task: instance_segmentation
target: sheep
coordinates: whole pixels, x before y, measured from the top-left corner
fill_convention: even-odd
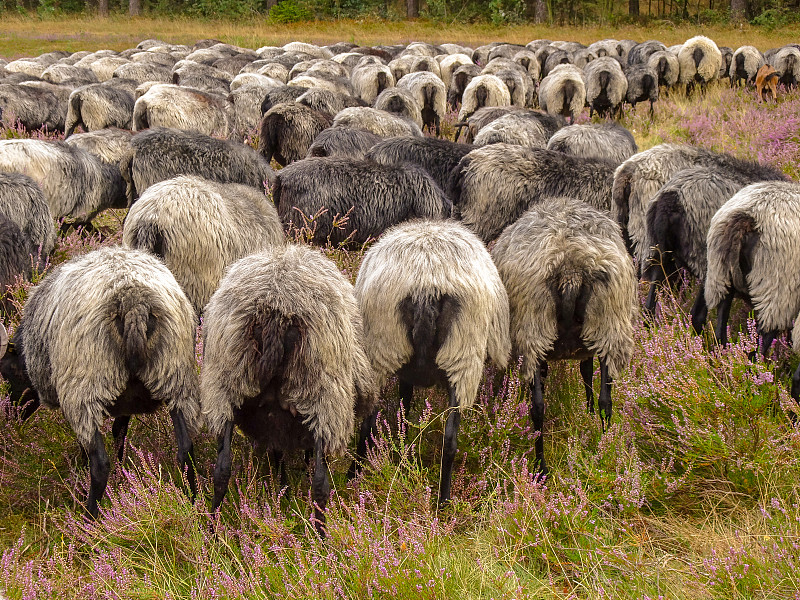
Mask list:
[[[263,116],[261,106],[266,95],[272,87],[264,87],[258,84],[246,84],[237,87],[228,95],[228,102],[232,105],[234,132],[230,139],[242,140],[248,135],[255,133]]]
[[[316,532],[324,538],[325,511],[330,491],[326,455],[344,454],[356,419],[372,411],[376,401],[375,377],[363,347],[363,327],[353,288],[334,263],[315,250],[303,245],[274,246],[232,264],[208,305],[204,317],[204,359],[200,390],[201,406],[210,431],[218,437],[218,456],[214,471],[214,494],[212,512],[218,509],[226,494],[231,471],[231,444],[234,425],[265,449],[279,454],[296,449],[314,449],[312,488]]]
[[[260,74],[282,82],[285,84],[288,80],[288,69],[279,63],[269,62],[258,68],[255,73]]]
[[[572,64],[581,69],[585,68],[587,64],[598,58],[593,52],[587,48],[579,51],[573,56]]]
[[[300,86],[306,89],[320,88],[325,89],[338,94],[352,95],[354,92],[353,87],[349,80],[345,78],[331,78],[326,76],[316,75],[302,75],[288,81],[287,86],[294,87]]]
[[[480,129],[474,139],[474,146],[481,146],[497,143],[505,143],[534,148],[545,148],[549,142],[547,132],[539,120],[528,116],[525,111],[514,111],[499,117]]]
[[[482,129],[494,121],[506,115],[513,113],[528,119],[536,119],[544,130],[548,140],[559,129],[567,124],[564,118],[559,115],[551,115],[541,111],[520,109],[515,107],[486,107],[478,110],[468,119],[466,124],[458,123],[459,127],[466,125],[465,142],[472,143]],[[460,127],[456,133],[456,142],[460,133]]]
[[[522,49],[513,56],[512,59],[515,63],[519,64],[524,67],[528,75],[532,81],[538,81],[540,78],[540,67],[535,55],[532,51],[526,49]]]
[[[305,157],[311,144],[316,136],[323,130],[331,126],[332,122],[330,115],[320,112],[297,103],[283,103],[272,107],[264,116],[260,125],[258,150],[268,162],[274,158],[279,165],[283,166]]]
[[[172,79],[171,83],[183,87],[193,88],[202,92],[221,95],[225,95],[229,92],[230,88],[231,77],[225,72],[206,65],[198,64],[192,61],[186,60],[182,60],[175,64],[172,73]]]
[[[20,227],[0,211],[0,311],[8,315],[15,312],[15,307],[10,301],[10,288],[14,286],[20,278],[24,280],[30,280],[32,272],[32,264],[31,255],[25,252],[25,248],[28,243]],[[6,349],[0,344],[0,357]]]
[[[605,39],[591,43],[586,49],[596,56],[596,58],[606,57],[621,58],[620,48],[618,48],[619,42],[613,39]]]
[[[24,174],[0,172],[0,214],[7,218],[19,229],[23,243],[19,248],[29,266],[44,261],[53,249],[55,244],[56,234],[50,209],[41,188],[34,180]]]
[[[384,139],[384,138],[369,131],[342,126],[329,128],[321,132],[315,139],[308,150],[307,157],[335,157],[357,159],[362,159],[371,147]]]
[[[734,52],[732,48],[724,46],[719,46],[718,48],[720,51],[722,60],[721,63],[719,75],[719,79],[723,79],[730,76],[729,75]]]
[[[450,501],[452,472],[462,411],[474,404],[487,355],[501,369],[505,369],[510,353],[508,297],[487,250],[476,236],[460,224],[450,221],[429,221],[421,220],[398,225],[390,230],[366,252],[356,280],[355,289],[364,325],[366,353],[376,374],[378,385],[382,387],[390,376],[397,374],[405,415],[409,415],[414,386],[429,387],[438,383],[446,387],[449,398],[442,457],[438,501],[440,506]],[[358,447],[360,456],[365,454],[366,444],[375,422],[374,414],[364,422]]]
[[[622,104],[626,98],[628,87],[628,81],[618,61],[610,57],[601,57],[586,65],[584,70],[585,78],[586,101],[590,108],[590,118],[595,110],[601,116],[605,115],[610,116],[621,116]]]
[[[131,150],[120,162],[120,170],[127,185],[126,195],[129,205],[152,184],[181,175],[195,175],[222,183],[240,183],[263,191],[265,184],[272,185],[276,176],[269,164],[257,151],[246,145],[236,142],[218,139],[196,133],[162,128],[153,128],[133,136],[131,140]]]
[[[382,91],[375,100],[374,107],[375,109],[384,111],[401,116],[412,121],[421,129],[424,125],[422,115],[422,109],[416,98],[412,94],[409,90],[398,87],[390,87]]]
[[[122,242],[124,247],[148,251],[162,259],[175,277],[198,316],[218,286],[225,268],[239,259],[270,246],[284,244],[283,229],[275,208],[263,192],[247,186],[236,184],[222,184],[193,176],[181,176],[151,185],[129,211],[124,224]]]
[[[397,87],[409,91],[420,106],[423,124],[428,126],[430,131],[431,126],[435,127],[436,135],[439,136],[441,132],[440,125],[446,114],[446,98],[447,94],[445,86],[441,79],[435,74],[426,71],[424,72],[413,72],[403,77],[397,81]]]
[[[316,57],[317,58],[328,59],[332,58],[333,54],[330,50],[308,43],[295,41],[287,43],[283,47],[284,52],[302,52]]]
[[[756,76],[756,91],[759,102],[767,102],[769,95],[773,101],[777,101],[777,85],[779,78],[777,71],[769,65],[765,64],[759,70]]]
[[[196,132],[208,135],[219,135],[227,138],[232,131],[232,108],[227,99],[194,89],[168,84],[160,84],[152,87],[135,102],[133,113],[133,131],[140,131],[152,127],[166,127]]]
[[[411,120],[380,110],[368,107],[352,107],[346,108],[335,115],[333,121],[333,127],[350,127],[363,129],[384,137],[391,137],[401,135],[412,135],[422,137],[422,132],[419,126]]]
[[[650,105],[650,118],[653,119],[654,107],[654,103],[659,99],[659,77],[656,69],[648,64],[635,64],[627,67],[625,71],[625,76],[628,83],[628,87],[625,100],[635,109],[637,103],[645,101],[649,101]]]
[[[378,95],[385,89],[394,86],[396,80],[388,66],[371,63],[367,63],[352,69],[351,78],[354,94],[369,105],[373,104]]]
[[[646,216],[648,252],[642,278],[651,282],[650,292],[646,305],[646,312],[651,316],[655,311],[657,285],[665,279],[673,280],[679,268],[685,268],[700,281],[700,290],[691,312],[691,321],[695,332],[700,333],[704,326],[707,314],[703,291],[706,274],[706,239],[711,220],[716,211],[740,189],[750,184],[767,180],[777,181],[785,180],[785,176],[775,169],[746,161],[724,162],[720,160],[719,164],[700,167],[692,167],[679,171],[664,184],[650,202]]]
[[[649,40],[633,47],[628,53],[627,62],[628,65],[641,64],[647,64],[651,56],[656,53],[667,50],[666,46],[661,42],[656,40]]]
[[[262,116],[274,106],[278,104],[295,101],[310,89],[298,86],[282,86],[269,90],[261,103],[261,112]]]
[[[693,89],[694,85],[699,83],[703,91],[710,81],[718,80],[722,63],[722,54],[713,40],[703,36],[696,36],[684,42],[678,54],[680,69],[679,82],[687,87],[687,92]]]
[[[394,224],[414,218],[443,219],[450,215],[450,202],[439,187],[425,171],[410,165],[379,165],[372,162],[338,158],[311,158],[288,165],[278,173],[273,191],[273,199],[286,229],[301,229],[309,219],[311,242],[319,245],[334,244],[362,245]]]
[[[73,259],[57,267],[33,289],[26,303],[21,323],[15,333],[14,345],[0,362],[3,375],[13,372],[12,387],[33,388],[33,403],[61,409],[89,458],[91,482],[86,508],[88,514],[95,519],[99,513],[98,504],[104,493],[110,470],[101,428],[107,415],[115,417],[113,431],[121,459],[130,416],[155,411],[162,403],[166,404],[174,425],[178,448],[178,462],[182,471],[186,468],[192,499],[196,494],[191,435],[198,431],[201,421],[195,354],[195,325],[191,306],[172,275],[160,261],[146,253],[114,247],[107,247]]]
[[[509,68],[499,69],[493,73],[497,77],[507,86],[511,100],[511,105],[523,108],[527,106],[532,98],[532,82],[523,68]],[[483,72],[486,73],[486,68]]]
[[[477,65],[472,64],[468,65],[465,64],[458,67],[453,73],[449,87],[447,101],[450,108],[455,110],[462,100],[464,92],[473,78],[481,74],[481,68]]]
[[[120,66],[113,72],[113,78],[121,78],[134,80],[139,84],[151,81],[155,81],[161,83],[172,83],[172,73],[170,68],[153,64],[138,62],[132,62]]]
[[[531,398],[531,421],[539,435],[535,443],[535,453],[540,473],[548,474],[543,451],[544,416],[543,377],[549,360],[579,359],[589,412],[594,413],[594,396],[592,388],[593,356],[599,357],[601,378],[598,406],[603,430],[609,425],[612,411],[611,383],[630,361],[634,347],[633,335],[637,300],[637,282],[618,227],[607,214],[573,198],[552,198],[532,207],[500,236],[490,253],[509,295],[510,321],[513,355],[523,357],[521,378],[529,382]]]
[[[42,73],[41,78],[45,81],[56,84],[61,84],[68,81],[77,82],[81,82],[81,84],[88,84],[99,83],[99,80],[91,69],[56,63],[50,66]]]
[[[102,83],[81,87],[73,91],[69,97],[65,126],[65,139],[70,137],[79,125],[86,131],[92,131],[112,127],[131,130],[135,100],[132,92],[121,86],[110,84]]]
[[[745,84],[754,84],[759,69],[766,63],[763,54],[755,47],[746,45],[738,48],[734,53],[731,62],[729,75],[731,87],[739,85],[743,80]]]
[[[604,124],[587,124],[567,126],[554,133],[547,144],[547,149],[585,158],[601,159],[620,164],[639,151],[634,138],[627,129],[620,125],[613,123]]]
[[[69,145],[81,148],[95,155],[104,163],[118,166],[121,159],[129,152],[132,133],[126,130],[111,128],[76,134],[64,141]]]
[[[779,83],[787,87],[796,87],[800,81],[800,49],[792,45],[787,45],[777,50],[773,58],[768,62],[775,68],[779,75]]]
[[[449,192],[452,200],[454,217],[459,218],[485,242],[495,239],[507,225],[514,222],[532,205],[548,197],[565,195],[579,198],[601,210],[609,210],[615,166],[607,161],[574,157],[550,150],[527,148],[506,144],[493,144],[475,149],[464,157],[454,171]]]
[[[440,61],[440,68],[441,78],[447,89],[450,90],[452,76],[455,70],[462,65],[472,65],[473,63],[470,57],[465,54],[457,53],[443,56]]]
[[[332,91],[321,89],[309,89],[297,98],[296,102],[318,111],[332,115],[336,114],[345,108],[357,106],[363,106],[363,101],[353,96],[331,92]]]
[[[688,145],[670,144],[661,144],[632,156],[618,167],[615,174],[612,196],[612,212],[616,221],[621,225],[626,241],[641,270],[646,261],[648,249],[652,246],[647,235],[646,216],[649,203],[659,189],[674,175],[681,170],[692,167],[724,165],[731,170],[753,170],[746,161],[742,161],[731,156]],[[767,173],[766,178],[773,178]]]
[[[59,98],[51,91],[31,86],[7,83],[7,79],[0,79],[0,118],[8,127],[19,123],[28,131],[43,129],[47,131],[63,131],[65,112]]]
[[[114,71],[119,67],[130,62],[129,60],[118,56],[102,56],[90,62],[86,65],[95,75],[100,82],[103,82],[112,79]],[[77,65],[82,66],[80,63],[84,61],[80,60]]]
[[[463,121],[469,117],[477,110],[483,107],[490,106],[507,106],[511,105],[511,97],[507,87],[503,81],[494,75],[478,75],[471,79],[464,92],[462,98],[462,105],[458,117],[459,121]]]
[[[267,76],[252,72],[242,72],[234,77],[230,84],[230,91],[233,92],[239,88],[245,86],[253,85],[263,89],[265,94],[269,91],[278,87],[282,87],[285,83]]]
[[[710,310],[717,306],[716,341],[723,346],[727,344],[727,325],[732,301],[736,293],[744,295],[754,307],[762,355],[766,356],[777,334],[796,323],[793,336],[800,334],[796,320],[800,311],[800,263],[796,249],[798,238],[796,233],[800,227],[800,184],[786,181],[769,181],[750,185],[741,189],[717,211],[711,220],[707,237],[707,273],[704,298]],[[793,392],[798,375],[793,380]]]
[[[52,215],[56,220],[69,216],[84,224],[89,223],[98,213],[107,208],[122,208],[126,207],[124,183],[117,166],[104,164],[99,158],[84,150],[59,141],[47,141],[31,139],[0,140],[0,172],[26,174],[42,188]]]
[[[447,190],[452,172],[463,156],[470,152],[474,147],[467,144],[460,144],[441,139],[426,137],[421,138],[406,136],[402,136],[379,141],[373,145],[365,155],[366,159],[384,165],[395,165],[410,164],[425,170],[443,191]]]
[[[254,61],[256,55],[251,56],[246,54],[240,54],[220,59],[214,62],[211,66],[226,73],[232,77],[234,77],[247,65]]]
[[[586,90],[583,73],[580,69],[571,65],[563,65],[558,67],[541,81],[538,92],[539,105],[541,109],[551,114],[569,117],[571,124],[574,120],[575,116],[581,112],[586,102]]]
[[[658,78],[658,86],[663,87],[672,88],[678,81],[680,73],[680,65],[677,56],[670,52],[663,50],[651,54],[646,64],[655,70]]]

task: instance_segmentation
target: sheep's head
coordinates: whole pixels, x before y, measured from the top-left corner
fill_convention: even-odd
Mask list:
[[[15,337],[15,342],[10,342],[6,328],[0,322],[0,376],[10,384],[10,397],[13,404],[17,406],[29,405],[23,412],[23,418],[28,417],[39,404],[38,394],[34,389],[26,370],[24,358],[17,348],[21,341],[19,332]]]

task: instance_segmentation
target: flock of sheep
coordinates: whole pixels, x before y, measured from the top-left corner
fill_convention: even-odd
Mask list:
[[[618,124],[566,125],[586,105],[601,114],[616,115],[623,102],[651,101],[677,84],[702,87],[724,76],[753,84],[760,69],[769,63],[781,85],[794,86],[800,78],[800,45],[761,52],[747,45],[733,52],[700,35],[677,47],[608,39],[589,45],[538,40],[524,46],[492,44],[473,49],[452,44],[362,47],[344,43],[321,47],[299,42],[254,51],[208,40],[190,47],[149,40],[123,52],[53,52],[0,65],[0,109],[4,121],[66,133],[67,140],[11,139],[0,142],[0,284],[9,285],[44,261],[55,245],[55,219],[86,223],[106,208],[128,208],[120,246],[97,250],[57,266],[32,290],[12,340],[0,329],[0,369],[25,419],[41,404],[60,408],[89,457],[91,484],[86,511],[95,517],[111,470],[101,426],[108,416],[120,458],[130,417],[167,405],[175,428],[179,462],[196,494],[192,438],[204,424],[219,440],[212,509],[224,500],[231,472],[231,438],[236,425],[282,469],[284,451],[313,450],[315,519],[321,533],[329,490],[326,456],[344,453],[359,423],[353,475],[374,439],[380,389],[396,375],[406,415],[416,386],[443,385],[449,396],[438,500],[448,502],[461,411],[474,403],[487,358],[503,369],[512,356],[523,356],[522,378],[529,383],[539,469],[545,474],[543,385],[548,361],[578,358],[589,410],[594,413],[594,356],[600,363],[599,413],[604,427],[611,417],[611,381],[630,361],[637,313],[637,275],[652,283],[646,310],[655,310],[657,284],[673,282],[682,267],[702,282],[691,323],[700,332],[711,308],[718,308],[717,337],[724,344],[731,301],[739,294],[754,304],[764,354],[778,333],[800,319],[800,187],[772,168],[694,147],[664,144],[639,153],[632,135]],[[302,232],[314,244],[359,247],[369,241],[354,287],[322,252],[286,241]],[[449,106],[458,110],[462,144],[422,134],[439,130]],[[198,378],[193,332],[203,316],[204,360]],[[258,150],[240,141],[258,130]],[[800,368],[792,381],[792,397],[800,396]]]

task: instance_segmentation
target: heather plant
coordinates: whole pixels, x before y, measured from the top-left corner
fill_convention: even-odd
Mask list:
[[[233,436],[233,472],[228,495],[218,514],[209,514],[216,440],[204,432],[195,441],[199,494],[193,505],[174,461],[174,436],[165,412],[133,418],[123,461],[111,452],[112,472],[99,520],[85,521],[81,511],[90,478],[73,434],[58,411],[39,410],[24,424],[6,396],[0,402],[0,592],[9,599],[184,598],[500,598],[773,599],[800,598],[798,545],[800,537],[800,430],[792,418],[787,382],[797,362],[784,335],[776,341],[769,360],[748,360],[757,342],[750,308],[737,302],[731,317],[731,344],[718,349],[709,326],[703,336],[693,335],[686,314],[697,290],[696,283],[684,281],[678,292],[662,291],[654,320],[637,322],[633,361],[614,383],[612,424],[603,432],[598,417],[588,413],[576,361],[552,362],[545,383],[545,444],[552,471],[546,480],[535,471],[529,394],[516,362],[504,373],[487,369],[474,406],[463,413],[453,477],[453,503],[438,509],[436,495],[447,397],[442,389],[416,389],[410,415],[403,412],[395,380],[382,391],[376,442],[360,475],[348,482],[346,475],[352,456],[330,461],[332,490],[324,543],[313,533],[310,477],[302,455],[288,456],[289,485],[283,488],[270,465],[242,436]],[[626,110],[622,123],[632,130],[641,149],[666,141],[691,143],[772,164],[797,177],[800,92],[788,91],[773,105],[760,104],[752,91],[719,86],[689,99],[677,92],[657,102],[652,123],[646,107]],[[14,285],[14,301],[20,309],[30,288],[56,264],[119,240],[123,212],[106,211],[89,231],[79,228],[61,234],[49,261],[42,261],[33,282]],[[353,281],[365,250],[328,245],[321,250]],[[314,214],[288,236],[296,244],[313,238]],[[451,137],[455,112],[443,122],[443,132]],[[202,364],[201,322],[195,351]]]

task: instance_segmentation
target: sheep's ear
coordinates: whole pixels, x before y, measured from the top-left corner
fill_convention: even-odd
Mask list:
[[[0,359],[4,356],[7,350],[9,343],[9,339],[7,331],[4,325],[0,322]]]

